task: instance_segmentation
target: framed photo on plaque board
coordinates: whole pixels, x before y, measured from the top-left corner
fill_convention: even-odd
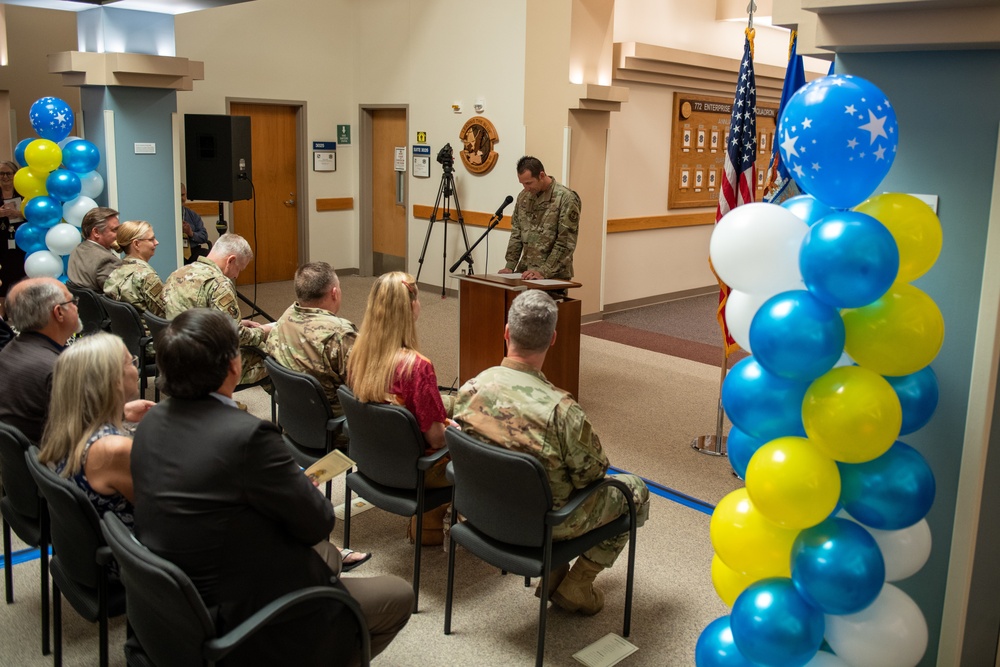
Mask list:
[[[724,180],[725,148],[729,132],[733,100],[729,98],[674,93],[671,141],[670,146],[670,181],[668,185],[668,209],[674,209],[717,206],[719,197],[719,188]],[[764,171],[767,167],[776,130],[777,104],[759,103],[756,108],[757,151],[755,183],[756,187],[755,201],[761,201],[764,191]]]

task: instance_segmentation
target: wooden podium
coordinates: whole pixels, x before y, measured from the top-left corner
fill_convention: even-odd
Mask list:
[[[460,385],[487,368],[499,365],[505,355],[504,330],[510,305],[519,294],[527,289],[560,290],[582,285],[568,281],[560,281],[556,284],[539,285],[516,278],[474,275],[470,276],[455,276],[460,282],[459,307],[460,311],[459,370]],[[578,399],[579,379],[581,313],[581,301],[567,298],[557,302],[558,308],[557,336],[555,344],[548,352],[542,371],[552,384],[571,393]]]

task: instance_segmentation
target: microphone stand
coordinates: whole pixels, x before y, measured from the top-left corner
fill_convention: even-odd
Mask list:
[[[458,268],[461,263],[467,261],[469,266],[467,275],[473,275],[473,263],[471,259],[472,252],[476,247],[489,233],[493,229],[500,223],[503,218],[503,213],[499,212],[494,214],[487,226],[484,232],[450,268],[448,272],[454,273]]]

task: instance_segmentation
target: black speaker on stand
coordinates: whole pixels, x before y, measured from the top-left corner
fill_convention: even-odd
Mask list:
[[[195,200],[236,201],[252,199],[251,118],[246,116],[185,114],[185,141],[187,188],[189,198]]]

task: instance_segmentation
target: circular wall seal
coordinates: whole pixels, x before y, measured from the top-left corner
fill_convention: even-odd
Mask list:
[[[466,122],[460,130],[459,137],[463,145],[460,155],[463,163],[468,170],[477,174],[483,174],[488,172],[494,167],[499,154],[494,150],[494,145],[499,139],[495,128],[489,120],[483,117],[473,117]]]

